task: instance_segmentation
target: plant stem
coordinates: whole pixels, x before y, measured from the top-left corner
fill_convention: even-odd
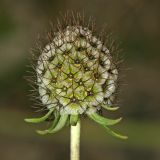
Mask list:
[[[70,152],[70,156],[71,160],[80,160],[80,121],[79,119],[76,125],[77,126],[71,126],[71,137]]]

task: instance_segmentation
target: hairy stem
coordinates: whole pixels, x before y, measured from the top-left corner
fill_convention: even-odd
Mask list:
[[[76,125],[77,126],[71,126],[71,138],[70,151],[70,155],[71,159],[69,160],[80,160],[80,121],[79,119]]]

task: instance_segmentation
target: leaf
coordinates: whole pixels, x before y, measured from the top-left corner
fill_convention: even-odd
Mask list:
[[[88,114],[89,118],[90,118],[101,125],[108,126],[114,125],[120,122],[122,118],[114,119],[110,119],[103,117],[96,113],[91,113],[93,114]]]
[[[49,133],[55,133],[62,129],[65,125],[68,119],[68,115],[66,114],[64,115],[62,115],[59,119],[57,123],[54,124],[56,124],[55,127],[51,127],[50,129],[42,131],[38,130],[37,129],[37,133],[41,134],[42,135]]]
[[[128,137],[126,136],[124,136],[113,131],[109,128],[105,126],[103,126],[107,131],[109,134],[117,138],[124,139],[128,139]]]
[[[58,122],[60,117],[59,113],[57,113],[59,112],[55,113],[55,119],[54,119],[52,124],[50,128],[46,130],[40,131],[41,130],[37,130],[37,134],[38,133],[42,135],[45,135],[46,134],[50,131],[54,129]]]
[[[55,118],[52,124],[52,126],[47,130],[52,130],[54,127],[55,129],[55,127],[57,124],[60,118],[60,115],[58,111],[56,114],[55,112]]]
[[[42,117],[38,118],[29,118],[23,119],[26,121],[24,122],[33,123],[39,123],[44,121],[51,115],[54,110],[55,109],[50,109],[48,113]]]
[[[70,118],[70,123],[72,126],[76,126],[77,123],[79,119],[79,116],[77,115],[71,115]]]
[[[108,106],[106,105],[102,105],[103,108],[108,110],[111,111],[115,111],[119,109],[119,107]]]

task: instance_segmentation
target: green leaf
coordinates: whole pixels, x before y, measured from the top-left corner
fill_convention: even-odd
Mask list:
[[[55,133],[62,129],[65,125],[68,119],[68,115],[66,114],[63,115],[62,114],[58,122],[54,128],[52,129],[42,131],[38,130],[37,129],[37,133],[44,135],[44,134],[49,133]]]
[[[70,123],[72,126],[76,126],[77,123],[79,119],[79,116],[77,115],[70,115]]]
[[[109,128],[105,126],[103,126],[107,131],[109,134],[117,138],[122,139],[128,139],[128,137],[126,136],[124,136],[113,131]]]
[[[115,111],[119,109],[119,107],[108,106],[103,104],[102,105],[103,108],[108,110],[111,111]]]
[[[33,123],[39,123],[44,121],[51,115],[54,110],[55,109],[50,109],[48,113],[42,117],[38,118],[29,118],[23,119],[26,121],[24,122]]]
[[[55,127],[57,124],[60,118],[60,115],[58,111],[55,115],[55,118],[52,124],[52,125],[49,130],[52,130],[54,127],[55,129]]]
[[[39,130],[36,132],[42,135],[44,135],[53,130],[56,126],[60,118],[60,116],[58,112],[56,113],[55,114],[55,119],[54,119],[52,124],[50,128],[46,130],[41,131]]]
[[[120,122],[122,118],[114,119],[110,119],[103,117],[96,113],[91,113],[93,114],[87,114],[89,117],[90,118],[101,125],[107,126],[114,125]]]

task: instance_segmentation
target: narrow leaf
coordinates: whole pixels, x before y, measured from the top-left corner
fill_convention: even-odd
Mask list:
[[[54,109],[50,109],[52,110],[48,110],[50,111],[45,115],[43,117],[37,118],[29,118],[23,119],[26,121],[24,122],[33,123],[39,123],[45,121],[52,113]]]
[[[102,105],[103,108],[108,110],[111,111],[115,111],[119,109],[119,107],[108,106],[106,105]]]
[[[105,126],[103,126],[107,131],[109,134],[117,138],[124,139],[128,139],[128,137],[126,136],[124,136],[113,131],[109,128]]]
[[[114,119],[110,119],[103,117],[96,113],[91,113],[93,114],[88,114],[89,117],[93,120],[102,125],[107,126],[114,125],[120,122],[122,118]]]
[[[71,115],[70,118],[70,123],[73,127],[74,126],[77,124],[79,117],[78,115]]]
[[[59,112],[55,113],[55,119],[54,119],[52,124],[50,128],[46,130],[42,130],[42,131],[39,130],[36,132],[42,135],[45,135],[46,134],[50,131],[54,129],[58,122],[60,117],[59,113],[57,113]]]
[[[57,123],[54,124],[56,124],[55,127],[51,127],[50,129],[42,131],[38,130],[37,129],[37,133],[44,135],[44,134],[51,133],[55,133],[62,129],[65,125],[67,121],[68,117],[68,115],[66,114],[64,115],[62,115],[59,119]]]

